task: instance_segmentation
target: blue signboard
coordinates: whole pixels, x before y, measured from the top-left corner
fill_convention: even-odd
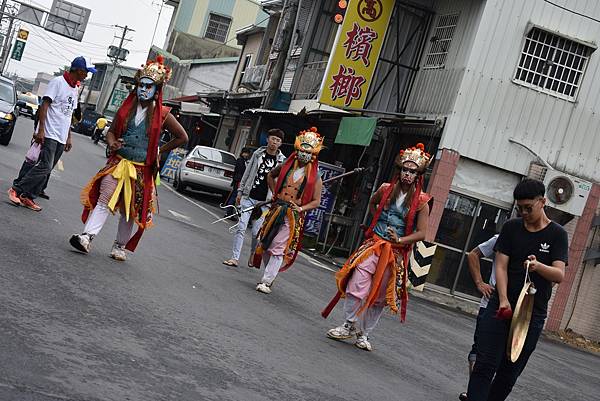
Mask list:
[[[165,178],[169,180],[174,180],[178,169],[181,162],[185,155],[186,151],[181,148],[176,148],[171,151],[166,161],[165,162],[160,174],[162,178]]]
[[[304,234],[315,236],[319,235],[324,219],[326,213],[331,213],[335,202],[335,194],[330,189],[328,185],[323,185],[321,193],[321,201],[319,207],[307,213],[305,220]],[[346,172],[344,168],[323,162],[319,162],[319,172],[322,179],[325,180],[343,173]]]

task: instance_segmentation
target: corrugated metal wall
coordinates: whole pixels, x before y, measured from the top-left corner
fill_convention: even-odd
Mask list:
[[[597,132],[600,121],[600,49],[591,54],[576,102],[568,101],[521,86],[512,82],[522,48],[524,36],[529,23],[584,41],[598,43],[600,39],[600,23],[561,9],[541,0],[488,0],[481,18],[452,113],[449,117],[440,146],[458,151],[461,155],[521,174],[527,171],[532,155],[520,147],[508,142],[508,138],[514,138],[527,145],[556,168],[580,177],[600,182],[600,136]],[[585,15],[600,19],[600,2],[581,0],[556,0],[556,3]]]
[[[425,57],[428,52],[430,43],[440,16],[458,13],[458,22],[448,52],[444,68],[434,69],[423,69],[418,73],[412,90],[407,109],[408,114],[422,114],[432,117],[450,114],[458,93],[459,87],[463,77],[484,7],[487,2],[480,0],[441,0],[432,4],[436,14],[429,33],[424,53]]]

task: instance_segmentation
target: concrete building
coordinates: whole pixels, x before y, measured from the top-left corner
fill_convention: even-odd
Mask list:
[[[39,96],[43,96],[46,90],[48,82],[55,77],[54,76],[54,75],[42,72],[39,72],[36,77],[34,81],[33,90],[32,88],[32,93]]]
[[[167,2],[167,4],[173,6],[174,10],[164,46],[166,51],[182,59],[218,58],[235,56],[239,55],[240,46],[235,43],[236,36],[235,32],[244,27],[252,24],[264,26],[269,17],[261,8],[258,1],[248,0],[180,0]]]

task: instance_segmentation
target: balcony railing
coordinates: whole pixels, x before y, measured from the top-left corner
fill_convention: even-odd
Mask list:
[[[302,69],[298,85],[294,98],[297,99],[316,99],[324,76],[327,65],[327,61],[321,61],[319,62],[313,62],[305,64]]]
[[[256,65],[258,66],[247,67],[244,73],[240,84],[253,89],[259,89],[266,70],[266,65]]]

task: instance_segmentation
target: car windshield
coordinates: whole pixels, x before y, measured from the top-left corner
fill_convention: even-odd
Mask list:
[[[4,82],[0,82],[0,100],[1,100],[8,103],[15,103],[15,96],[13,86],[9,84]]]
[[[38,100],[36,96],[29,94],[22,93],[18,95],[18,99],[19,101],[23,101],[27,103],[34,104],[34,105],[38,103]]]
[[[228,153],[216,150],[218,151],[214,152],[216,153],[216,161],[226,164],[235,165],[236,161],[235,157],[232,155]]]

